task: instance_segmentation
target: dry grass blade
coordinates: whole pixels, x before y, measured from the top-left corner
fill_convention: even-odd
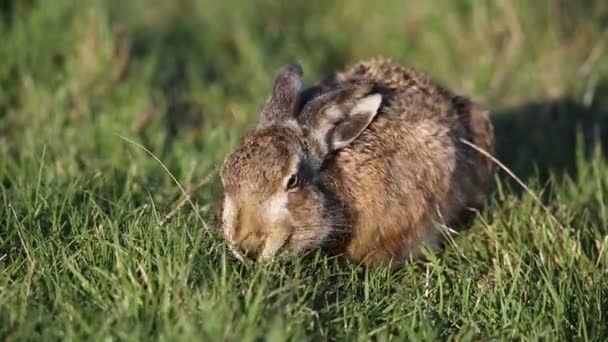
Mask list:
[[[212,172],[206,176],[206,177],[193,187],[187,191],[184,196],[163,219],[160,223],[161,227],[168,223],[175,214],[187,203],[191,200],[191,195],[195,192],[210,181],[215,173],[216,172]]]
[[[608,27],[605,28],[600,37],[600,38],[596,44],[592,49],[588,57],[580,68],[578,73],[579,77],[583,79],[589,77],[593,70],[597,62],[606,49],[606,43],[608,40]]]
[[[144,146],[128,138],[119,135],[120,138],[134,145],[143,150],[147,153],[158,162],[165,171],[170,176],[173,181],[178,187],[184,196],[186,200],[190,205],[193,211],[194,211],[206,230],[211,230],[207,224],[200,214],[193,202],[192,202],[190,197],[176,178],[158,157],[148,149]]]
[[[519,177],[514,174],[514,172],[488,152],[469,141],[461,138],[460,141],[483,155],[489,159],[519,184],[533,199],[560,228],[565,229],[561,223],[557,219],[549,209],[544,205],[540,199]]]

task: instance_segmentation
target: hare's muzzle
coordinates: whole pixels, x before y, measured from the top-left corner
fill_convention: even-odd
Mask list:
[[[255,234],[251,233],[246,235],[240,241],[232,242],[228,241],[232,251],[238,259],[242,259],[244,257],[254,260],[258,260],[271,261],[285,250],[285,247],[289,239],[289,231],[286,229],[277,228],[279,229],[269,229],[274,232],[270,234]]]
[[[285,205],[287,198],[285,194],[279,194],[261,202],[249,196],[239,195],[239,202],[233,202],[227,195],[224,204],[223,222],[224,236],[234,255],[240,259],[244,257],[255,259],[271,260],[280,254],[286,251],[289,239],[293,230],[291,219]]]
[[[258,258],[262,251],[263,250],[265,237],[254,233],[250,233],[245,236],[236,246],[242,254],[249,258],[254,260]]]

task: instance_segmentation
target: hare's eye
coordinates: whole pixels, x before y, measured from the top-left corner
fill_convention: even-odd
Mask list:
[[[293,174],[288,180],[286,186],[287,190],[291,190],[295,188],[299,185],[299,179],[297,174]]]

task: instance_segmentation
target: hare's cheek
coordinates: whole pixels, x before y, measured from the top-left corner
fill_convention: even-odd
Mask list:
[[[308,197],[307,192],[301,190],[299,191],[288,192],[288,209],[292,210],[297,209],[303,206],[303,205],[306,201]]]
[[[320,212],[319,204],[321,200],[315,192],[304,190],[289,193],[288,208],[296,225],[301,226],[319,225],[319,216]]]
[[[234,240],[235,221],[236,213],[236,209],[232,200],[227,196],[225,196],[222,206],[221,218],[225,236],[230,241]]]
[[[275,225],[285,221],[289,217],[289,212],[287,208],[288,201],[288,197],[287,193],[282,192],[274,195],[268,201],[266,207],[266,218],[269,225]]]

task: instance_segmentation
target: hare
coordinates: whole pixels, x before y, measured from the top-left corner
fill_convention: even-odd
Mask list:
[[[422,73],[389,59],[377,57],[353,65],[303,90],[301,82],[302,70],[298,64],[287,65],[280,69],[255,130],[244,136],[240,146],[226,157],[220,172],[223,189],[223,199],[220,212],[224,238],[237,257],[271,260],[277,257],[298,257],[319,249],[343,256],[351,262],[371,266],[383,263],[396,263],[420,256],[423,245],[435,250],[441,248],[442,226],[455,224],[472,208],[481,209],[495,170],[490,159],[462,142],[467,140],[489,153],[494,153],[494,133],[488,112],[475,102],[449,91]]]

